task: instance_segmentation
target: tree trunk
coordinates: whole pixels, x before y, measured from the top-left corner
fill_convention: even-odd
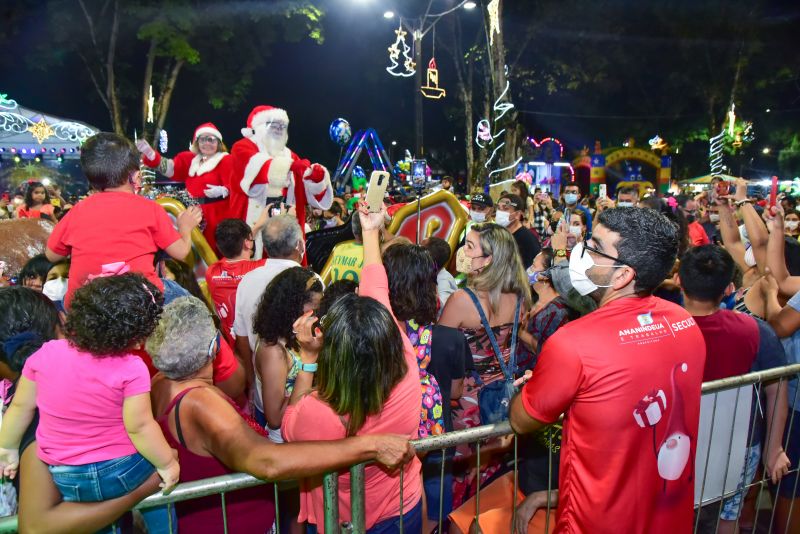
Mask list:
[[[146,139],[149,92],[151,86],[156,55],[157,42],[154,36],[150,42],[149,49],[147,55],[147,59],[143,81],[142,100],[142,137]]]
[[[179,60],[173,65],[164,88],[158,100],[157,106],[158,114],[156,124],[156,128],[154,132],[154,143],[158,142],[159,135],[164,126],[169,107],[170,107],[171,99],[179,74],[185,62],[183,60]]]
[[[106,63],[107,93],[108,100],[111,107],[110,111],[111,113],[112,126],[116,134],[124,135],[124,127],[122,123],[121,110],[121,106],[117,92],[114,68],[116,45],[119,25],[118,10],[118,0],[115,0],[113,7],[113,16]]]

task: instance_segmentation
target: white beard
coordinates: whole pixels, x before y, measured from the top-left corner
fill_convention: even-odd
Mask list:
[[[286,148],[288,141],[288,133],[284,133],[279,137],[272,136],[268,134],[264,139],[264,146],[269,155],[274,157],[283,153]]]

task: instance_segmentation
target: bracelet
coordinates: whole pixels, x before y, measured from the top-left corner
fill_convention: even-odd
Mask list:
[[[740,200],[735,202],[735,204],[738,208],[739,207],[746,203],[750,203],[753,202],[749,199],[743,199],[745,200]]]
[[[314,373],[316,372],[318,368],[318,364],[316,363],[301,363],[300,368],[300,370],[306,372],[310,373]]]

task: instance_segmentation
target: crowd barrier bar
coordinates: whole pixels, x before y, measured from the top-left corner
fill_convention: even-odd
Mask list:
[[[237,473],[179,484],[169,495],[155,494],[141,501],[135,508],[140,510],[218,494],[222,501],[223,516],[226,516],[225,495],[230,492],[271,483],[242,473]],[[340,524],[338,505],[338,473],[328,473],[323,477],[325,510],[325,531],[333,534],[342,533],[365,534],[364,463],[350,467],[351,483],[351,506],[352,518],[349,523]],[[509,421],[451,432],[416,440],[412,442],[418,452],[442,451],[441,481],[444,476],[446,449],[462,444],[476,443],[476,465],[480,471],[481,441],[513,434]],[[704,396],[748,385],[757,385],[757,395],[761,395],[761,384],[778,380],[782,383],[789,377],[800,374],[800,363],[709,382],[702,384],[702,392]],[[0,534],[18,532],[18,516],[0,517]],[[745,493],[751,487],[759,486],[759,500],[768,482],[762,476],[762,480],[755,480],[744,488]],[[514,487],[518,487],[517,462],[518,447],[515,435],[513,448],[514,456]],[[790,416],[786,424],[787,428],[800,423],[794,421],[792,406],[795,399],[789,398]],[[478,474],[478,492],[476,496],[476,523],[480,514],[480,474]],[[547,523],[551,512],[551,497],[548,489],[547,506]],[[275,487],[276,500],[276,521],[280,517],[277,503],[278,483]],[[552,449],[551,445],[549,472],[552,486]],[[740,489],[723,494],[722,498],[737,494]],[[515,492],[513,507],[514,517],[518,504]],[[699,513],[693,529],[698,533]],[[798,466],[793,466],[789,474],[798,472]],[[401,487],[400,498],[402,507],[402,470],[400,480]],[[442,515],[440,505],[439,521],[441,530]],[[227,517],[223,517],[225,524],[227,534]],[[794,492],[798,492],[796,480]],[[440,482],[440,498],[443,486]],[[774,521],[774,510],[770,528]]]

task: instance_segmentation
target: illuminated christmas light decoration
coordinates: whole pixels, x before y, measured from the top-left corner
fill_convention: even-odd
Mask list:
[[[667,143],[658,135],[654,136],[656,137],[651,138],[648,142],[652,150],[662,150],[667,147]]]
[[[166,153],[168,149],[168,135],[166,130],[161,130],[159,134],[159,149],[161,153]]]
[[[154,123],[154,117],[153,113],[154,107],[154,100],[152,86],[151,84],[149,87],[149,96],[147,102],[147,123]]]
[[[561,141],[556,138],[551,137],[547,137],[538,142],[533,138],[526,138],[534,147],[538,148],[542,147],[545,143],[552,142],[558,145],[560,150],[559,154],[559,158],[563,158],[564,147]]]
[[[490,122],[486,119],[483,119],[478,122],[476,130],[476,144],[481,148],[488,148],[507,132],[505,128],[492,135]],[[505,87],[503,91],[494,103],[493,108],[495,114],[494,124],[515,107],[510,101],[503,101],[509,91],[510,83],[507,79]],[[491,182],[491,177],[496,174],[515,168],[522,161],[523,157],[518,157],[513,163],[490,171],[487,176],[487,184]],[[498,153],[506,145],[505,140],[494,147],[484,166],[486,170],[490,169]],[[508,78],[508,67],[504,66],[506,78]]]
[[[728,135],[732,137],[734,136],[734,130],[736,117],[735,112],[735,103],[731,103],[731,107],[728,113]]]
[[[402,21],[400,27],[395,32],[397,37],[395,42],[388,48],[390,61],[393,63],[385,70],[390,74],[397,77],[409,77],[414,75],[416,71],[416,65],[409,53],[411,48],[406,42],[405,38],[408,33],[402,27]],[[405,71],[399,71],[401,50],[400,44],[402,45],[403,67]]]
[[[38,125],[46,119],[40,116],[39,122],[35,122],[30,118],[19,113],[20,109],[16,101],[8,98],[8,94],[0,93],[0,131],[18,134],[22,134],[28,132],[32,134],[37,131],[43,134],[50,134],[41,138],[43,141],[50,137],[54,136],[60,140],[81,143],[86,139],[97,133],[97,131],[83,124],[69,121],[62,121],[46,123],[42,126]]]
[[[42,117],[40,121],[28,127],[27,130],[32,134],[39,144],[42,144],[43,141],[55,135],[54,131],[46,122]]]
[[[431,99],[440,99],[446,96],[446,90],[439,87],[439,78],[437,65],[434,57],[432,57],[428,65],[427,72],[427,85],[421,87],[420,90],[424,97]]]
[[[723,153],[725,132],[724,130],[715,136],[709,138],[709,154],[710,174],[713,176],[718,176],[722,174],[723,166]]]
[[[489,31],[490,41],[490,45],[493,46],[493,43],[495,34],[500,34],[500,23],[499,12],[500,0],[492,0],[487,6],[487,11],[489,16],[490,26]]]

